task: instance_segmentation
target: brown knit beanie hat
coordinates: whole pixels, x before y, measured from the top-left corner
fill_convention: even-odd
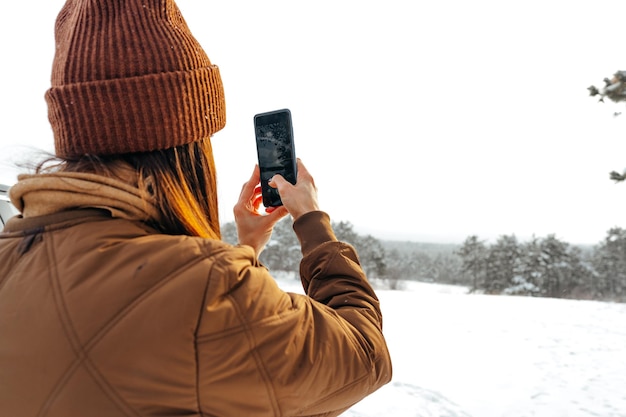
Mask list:
[[[193,142],[210,136],[225,126],[225,108],[223,88],[218,68],[214,66],[190,31],[174,0],[68,0],[60,12],[55,25],[56,50],[51,79],[51,87],[46,93],[50,121],[54,134],[56,155],[61,157],[78,156],[86,154],[105,155],[165,149]]]

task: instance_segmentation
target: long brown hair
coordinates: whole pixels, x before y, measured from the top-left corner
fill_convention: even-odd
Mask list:
[[[129,164],[137,174],[136,181],[138,186],[154,196],[155,204],[161,213],[161,220],[153,225],[166,234],[198,236],[215,239],[221,239],[218,208],[216,172],[210,138],[164,150],[107,156],[86,155],[76,158],[64,158],[54,169],[62,171],[87,172],[110,176],[116,173],[115,165],[121,162]],[[44,168],[45,163],[39,166],[38,172],[49,171],[49,168]]]

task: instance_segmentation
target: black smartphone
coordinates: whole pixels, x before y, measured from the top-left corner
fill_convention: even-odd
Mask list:
[[[254,118],[255,133],[263,203],[264,207],[275,207],[283,204],[277,189],[270,187],[267,182],[275,175],[279,174],[292,184],[296,184],[297,170],[291,113],[288,108],[264,113],[256,114]]]

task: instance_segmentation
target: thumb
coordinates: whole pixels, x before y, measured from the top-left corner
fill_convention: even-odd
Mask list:
[[[280,174],[275,174],[269,181],[268,183],[271,187],[279,189],[283,187],[288,181]]]

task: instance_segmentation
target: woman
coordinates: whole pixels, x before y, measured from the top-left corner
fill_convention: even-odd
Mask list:
[[[354,248],[335,239],[328,216],[319,210],[314,181],[301,161],[296,186],[277,176],[269,183],[280,192],[284,206],[261,216],[258,167],[244,185],[234,210],[240,244],[234,247],[220,241],[215,172],[210,137],[225,125],[223,90],[218,71],[194,39],[173,0],[68,0],[58,16],[55,28],[57,44],[50,90],[46,94],[55,143],[56,163],[42,165],[34,175],[21,175],[9,194],[22,214],[10,220],[0,237],[0,409],[3,415],[31,416],[335,416],[391,380],[391,362],[382,332],[382,320],[378,300],[362,271]],[[258,259],[275,223],[289,213],[302,248],[301,276],[306,296],[282,292]]]

